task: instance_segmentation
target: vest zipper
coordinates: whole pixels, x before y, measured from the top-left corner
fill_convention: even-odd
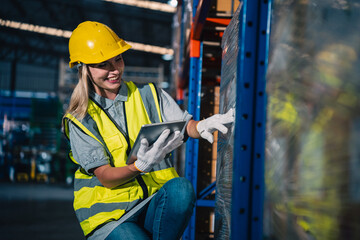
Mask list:
[[[123,110],[125,125],[126,130],[127,134],[129,132],[128,130],[127,119],[125,106],[125,102],[123,102]],[[128,144],[127,155],[129,156],[131,149],[130,140],[129,142],[129,138],[127,135],[127,139],[126,137]]]
[[[148,191],[147,186],[142,177],[140,176],[142,175],[138,175],[136,178],[143,191],[144,197],[143,199],[146,199],[148,196]]]

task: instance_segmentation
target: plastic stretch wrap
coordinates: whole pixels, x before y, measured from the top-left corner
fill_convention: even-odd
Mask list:
[[[215,239],[229,239],[230,235],[231,209],[232,178],[233,146],[234,142],[233,137],[233,128],[225,135],[219,133],[218,144],[216,174],[216,188],[217,186],[215,209]],[[223,51],[222,62],[220,92],[220,104],[219,109],[220,113],[226,113],[230,108],[235,107],[236,101],[236,81],[238,49],[238,42],[239,20],[240,6],[235,13],[232,20],[223,35],[222,46]]]
[[[360,5],[358,0],[348,1],[325,0],[321,1],[310,0],[306,1],[284,1],[274,0],[273,6],[269,58],[267,77],[267,91],[268,97],[266,155],[266,188],[264,222],[264,235],[270,239],[320,239],[324,240],[339,239],[360,239],[360,85],[360,63],[359,59],[360,47]]]

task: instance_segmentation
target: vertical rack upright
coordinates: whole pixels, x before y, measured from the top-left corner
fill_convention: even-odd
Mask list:
[[[239,17],[239,46],[237,78],[236,115],[234,138],[234,149],[241,149],[233,154],[232,206],[231,215],[231,239],[247,239],[258,240],[262,239],[264,190],[265,189],[264,176],[265,130],[266,122],[266,107],[265,78],[267,63],[268,44],[270,31],[270,20],[271,2],[268,0],[260,0],[256,1],[244,0],[243,4]]]
[[[189,86],[188,109],[189,113],[193,114],[193,120],[200,120],[201,82],[202,51],[202,42],[190,38],[190,59]],[[190,180],[193,186],[196,194],[197,192],[197,168],[198,152],[199,140],[190,138],[187,142],[186,147],[185,177]],[[183,238],[186,240],[195,239],[195,213],[191,218],[189,225],[185,231]],[[197,9],[200,0],[193,0],[193,9]],[[195,18],[196,11],[193,11],[193,18]],[[194,211],[196,212],[196,208]]]
[[[223,26],[229,23],[231,19],[217,18],[209,18],[208,14],[212,4],[212,0],[201,0],[199,1],[193,1],[193,19],[190,34],[190,39],[189,43],[190,47],[189,82],[189,96],[188,111],[193,115],[195,120],[200,120],[200,114],[201,98],[205,97],[209,98],[214,92],[214,85],[210,91],[206,90],[207,84],[218,84],[216,76],[211,77],[201,74],[206,72],[207,66],[215,63],[217,58],[221,60],[221,52],[220,43],[222,35],[216,26]],[[214,195],[212,194],[215,188],[215,182],[209,182],[204,186],[206,184],[208,175],[203,179],[199,179],[198,159],[200,155],[203,159],[202,164],[206,165],[209,156],[203,153],[211,151],[210,145],[203,145],[199,149],[199,140],[189,139],[187,144],[186,155],[186,168],[185,175],[193,184],[197,197],[195,209],[188,228],[186,230],[183,237],[185,239],[194,239],[200,235],[211,235],[210,224],[207,227],[207,222],[211,223],[211,210],[215,205]],[[219,44],[219,50],[218,55],[213,56],[209,47],[210,43]],[[209,113],[211,104],[207,104],[207,108],[202,110],[202,114],[213,114],[214,109]],[[202,168],[201,177],[209,170],[209,165]],[[220,63],[217,70],[220,76]],[[205,46],[204,45],[205,40],[209,40]],[[200,226],[196,219],[202,223]],[[204,54],[208,57],[203,58]],[[216,103],[213,100],[212,104]]]

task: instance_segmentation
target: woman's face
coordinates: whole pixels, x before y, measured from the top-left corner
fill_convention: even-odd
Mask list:
[[[124,62],[121,54],[117,56],[112,58],[108,60],[98,64],[89,64],[89,70],[92,78],[95,91],[100,96],[108,98],[113,100],[116,96],[120,87],[122,75],[124,71]]]

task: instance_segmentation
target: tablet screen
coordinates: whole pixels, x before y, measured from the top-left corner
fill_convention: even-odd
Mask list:
[[[127,164],[129,164],[133,163],[136,159],[137,152],[140,146],[141,139],[146,138],[148,141],[150,146],[154,143],[165,129],[170,129],[170,134],[176,131],[180,131],[183,133],[186,121],[182,120],[178,120],[180,121],[176,121],[157,123],[143,125],[139,132],[139,133],[131,150],[127,160]]]

